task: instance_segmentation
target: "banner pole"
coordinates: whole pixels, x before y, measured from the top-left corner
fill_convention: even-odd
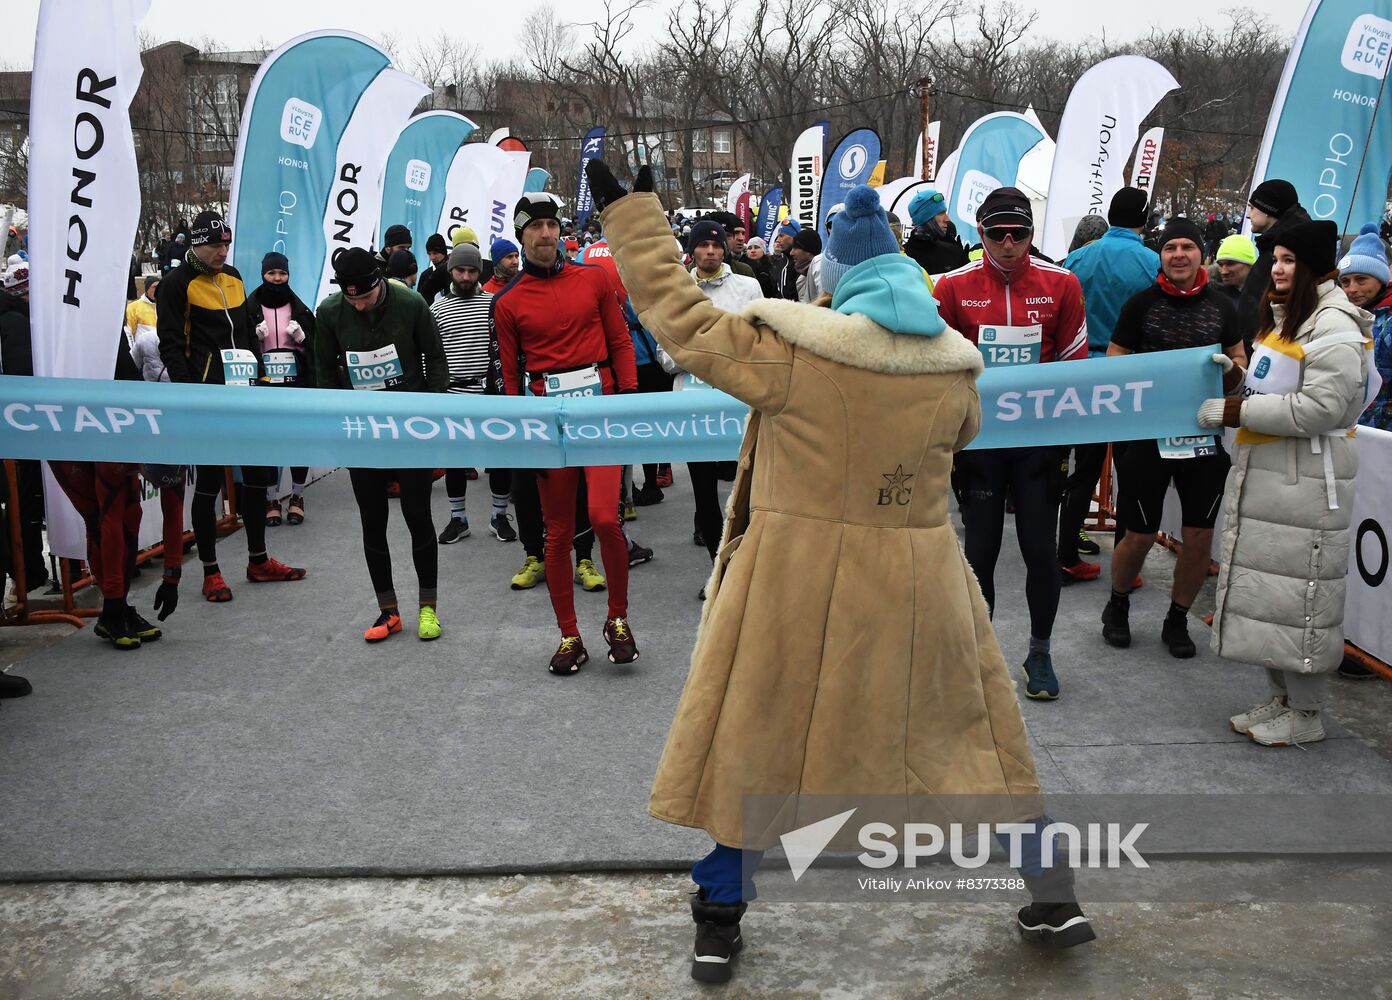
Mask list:
[[[928,161],[931,154],[927,140],[930,123],[930,105],[932,86],[931,81],[927,76],[919,79],[917,83],[921,104],[921,121],[920,125],[921,147],[921,157],[918,166],[920,180],[928,180]]]

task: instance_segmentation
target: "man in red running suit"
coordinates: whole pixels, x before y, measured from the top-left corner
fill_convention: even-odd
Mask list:
[[[533,394],[556,397],[601,395],[636,391],[637,382],[633,347],[615,290],[604,269],[568,261],[557,249],[560,241],[559,202],[553,194],[525,194],[516,206],[514,224],[524,252],[521,274],[492,300],[492,313],[506,393],[520,395],[525,381]],[[576,621],[570,552],[575,529],[575,503],[580,474],[586,477],[589,519],[599,543],[608,583],[608,616],[603,630],[612,663],[629,663],[639,656],[627,619],[628,553],[619,518],[620,465],[545,470],[538,473],[538,489],[547,530],[545,554],[547,585],[563,639],[548,668],[556,675],[575,674],[588,658]]]
[[[984,250],[982,258],[942,277],[934,289],[942,318],[978,346],[988,367],[1067,361],[1087,357],[1087,331],[1082,289],[1077,277],[1065,269],[1030,256],[1033,228],[1031,204],[1020,190],[1006,186],[987,195],[976,215]],[[952,480],[965,527],[965,554],[977,577],[988,605],[994,611],[994,570],[1001,547],[1007,491],[1014,497],[1018,543],[1027,568],[1026,593],[1031,622],[1029,653],[1024,665],[1027,697],[1051,700],[1058,697],[1059,687],[1050,656],[1050,639],[1057,611],[1061,581],[1055,553],[1058,510],[1066,472],[1067,449],[1047,447],[963,451],[956,458]]]

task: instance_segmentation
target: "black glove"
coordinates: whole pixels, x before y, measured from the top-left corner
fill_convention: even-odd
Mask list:
[[[165,576],[158,588],[152,609],[158,612],[158,620],[162,622],[168,618],[176,610],[178,603],[178,580]]]
[[[597,209],[601,212],[610,205],[628,194],[606,165],[599,158],[588,161],[586,168],[591,196]],[[651,169],[646,164],[640,168],[634,183],[634,192],[650,192],[654,191]]]

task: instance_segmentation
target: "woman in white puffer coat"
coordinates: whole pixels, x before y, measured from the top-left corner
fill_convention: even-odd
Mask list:
[[[1334,280],[1338,232],[1333,222],[1308,222],[1290,228],[1275,246],[1271,282],[1262,302],[1260,331],[1240,392],[1225,399],[1207,401],[1199,411],[1200,424],[1239,428],[1224,503],[1225,519],[1212,648],[1224,658],[1266,667],[1270,685],[1269,700],[1229,720],[1232,728],[1264,746],[1288,746],[1325,739],[1321,717],[1328,676],[1343,660],[1343,620],[1349,544],[1348,530],[1358,456],[1352,430],[1364,407],[1368,386],[1369,314],[1351,305]]]

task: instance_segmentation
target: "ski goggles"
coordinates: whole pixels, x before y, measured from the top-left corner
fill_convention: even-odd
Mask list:
[[[1029,239],[1034,231],[1031,227],[1018,225],[998,225],[989,226],[982,230],[982,235],[993,242],[1005,244],[1006,242],[1021,243]]]

